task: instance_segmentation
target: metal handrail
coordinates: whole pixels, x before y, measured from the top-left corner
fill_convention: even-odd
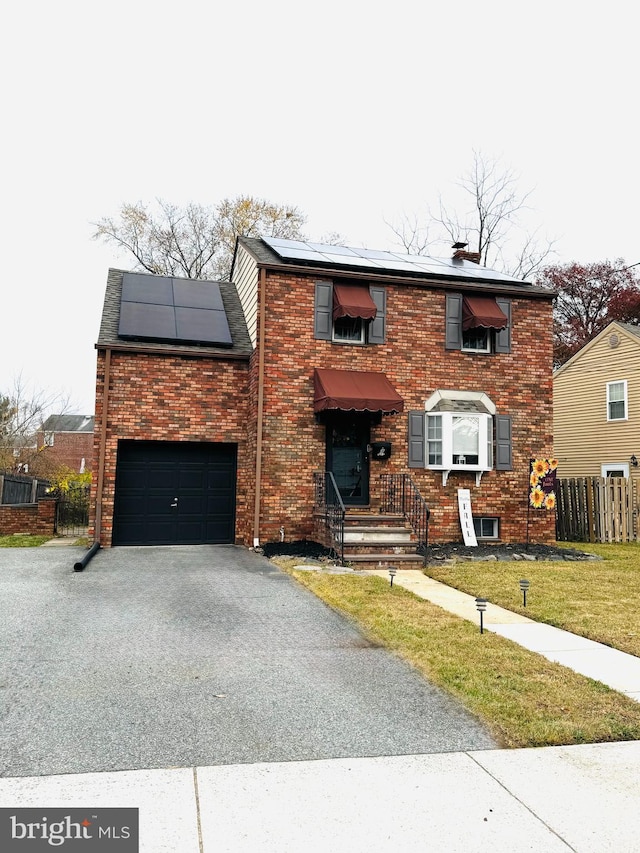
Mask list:
[[[428,523],[430,515],[429,507],[409,474],[381,474],[382,488],[381,511],[390,513],[403,515],[413,529],[418,539],[418,551],[423,554],[426,559],[428,540]]]
[[[314,503],[324,515],[325,528],[328,532],[332,551],[340,564],[344,565],[344,532],[346,509],[336,483],[333,472],[314,472]]]

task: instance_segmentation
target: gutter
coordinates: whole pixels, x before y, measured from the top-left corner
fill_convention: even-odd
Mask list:
[[[259,330],[258,349],[258,375],[257,406],[255,486],[253,535],[253,547],[260,547],[259,535],[260,524],[262,456],[263,434],[264,387],[264,374],[265,356],[264,352],[265,336],[266,294],[266,269],[260,268]]]

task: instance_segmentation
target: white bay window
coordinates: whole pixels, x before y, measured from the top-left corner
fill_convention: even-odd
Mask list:
[[[450,474],[457,471],[474,472],[479,486],[482,474],[495,468],[499,470],[512,470],[511,416],[497,414],[495,405],[485,393],[472,391],[442,390],[434,392],[425,403],[425,412],[409,412],[409,467],[423,467],[442,472],[443,485],[447,483]]]
[[[479,472],[490,470],[493,466],[493,419],[489,413],[471,413],[439,412],[427,415],[427,444],[428,452],[427,467],[445,471],[458,470],[469,470]]]

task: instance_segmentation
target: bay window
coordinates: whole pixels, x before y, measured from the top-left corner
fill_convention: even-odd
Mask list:
[[[512,470],[512,416],[497,413],[495,405],[484,392],[448,390],[437,390],[425,403],[425,411],[409,411],[408,428],[408,467],[413,468],[426,468],[441,471],[444,485],[451,473],[461,471],[474,472],[478,486],[483,473],[490,470]]]

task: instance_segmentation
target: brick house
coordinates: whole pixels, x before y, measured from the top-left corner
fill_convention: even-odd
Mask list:
[[[479,266],[476,255],[462,251],[445,260],[268,238],[238,238],[230,283],[195,282],[110,270],[98,345],[94,496],[96,536],[104,547],[113,544],[234,542],[249,546],[274,541],[329,537],[330,506],[365,529],[341,537],[354,543],[366,539],[366,531],[396,559],[415,559],[415,548],[405,545],[405,532],[412,518],[405,501],[426,502],[430,510],[429,541],[460,541],[458,489],[469,489],[477,535],[488,539],[549,542],[555,537],[552,513],[527,512],[529,458],[552,455],[552,292]],[[366,547],[351,546],[349,559],[365,559]]]
[[[40,462],[45,464],[49,470],[63,466],[80,473],[91,469],[93,456],[94,434],[94,417],[82,415],[52,415],[47,418],[38,431],[36,440],[39,454],[41,458]]]

